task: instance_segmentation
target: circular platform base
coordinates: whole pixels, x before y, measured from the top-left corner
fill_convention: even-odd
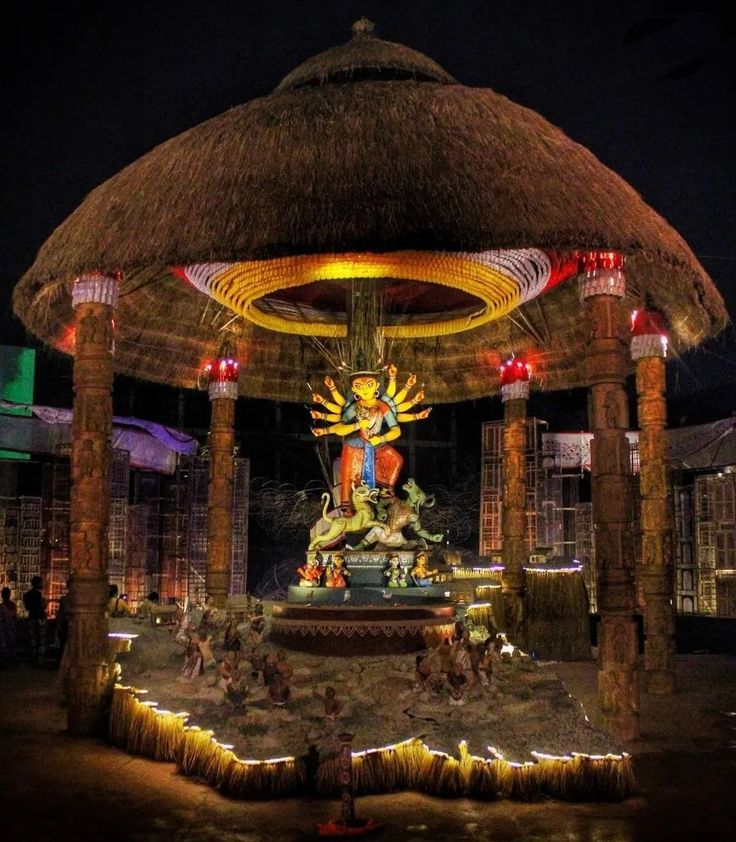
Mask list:
[[[285,603],[275,603],[272,608],[270,635],[272,640],[286,647],[319,654],[342,656],[351,655],[404,654],[435,646],[444,638],[453,636],[455,606],[447,602],[421,605],[364,606],[296,605]]]

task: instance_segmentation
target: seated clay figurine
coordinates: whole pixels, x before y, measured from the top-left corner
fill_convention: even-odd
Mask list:
[[[388,561],[388,566],[384,572],[384,575],[387,579],[387,586],[390,588],[399,588],[401,572],[400,561],[398,554],[394,554],[390,555]]]
[[[324,569],[318,560],[316,556],[307,559],[306,564],[297,568],[297,572],[300,576],[299,587],[316,587],[320,586]]]
[[[203,656],[200,647],[200,640],[199,636],[195,631],[188,639],[185,655],[185,659],[183,667],[181,671],[183,676],[187,679],[191,680],[204,672],[204,667]]]
[[[261,635],[263,632],[265,624],[264,607],[262,603],[257,603],[255,606],[253,615],[250,620],[250,629],[256,634]]]
[[[269,701],[273,706],[282,707],[286,705],[290,696],[290,688],[281,673],[276,672],[269,684],[267,693]]]
[[[437,570],[430,570],[427,566],[427,555],[423,552],[419,552],[416,557],[414,566],[411,571],[411,577],[415,585],[419,587],[429,587],[433,582],[433,577],[437,574]]]
[[[326,569],[325,586],[329,588],[345,588],[349,586],[350,571],[344,566],[344,557],[339,553],[334,553],[331,557]]]
[[[337,699],[335,688],[329,686],[325,688],[324,703],[324,709],[326,718],[334,721],[341,711],[343,707],[343,703]]]
[[[456,663],[450,673],[448,674],[447,681],[450,687],[450,693],[449,704],[455,706],[465,704],[464,695],[464,687],[467,682],[467,679],[461,665]]]

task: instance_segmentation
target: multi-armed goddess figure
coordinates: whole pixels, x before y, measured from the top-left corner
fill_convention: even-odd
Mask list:
[[[423,401],[424,393],[421,389],[411,398],[407,400],[409,392],[416,385],[416,376],[411,374],[402,389],[397,392],[396,367],[392,364],[386,368],[388,382],[384,390],[379,380],[380,372],[362,371],[352,373],[350,377],[351,394],[347,399],[337,388],[332,378],[328,376],[324,382],[330,392],[332,401],[313,391],[312,400],[328,411],[311,410],[312,419],[330,422],[328,426],[311,428],[315,436],[334,434],[344,437],[341,466],[341,509],[346,512],[351,511],[351,488],[363,482],[370,487],[386,489],[391,496],[403,463],[403,457],[388,443],[399,438],[401,433],[400,423],[411,422],[427,418],[432,408],[427,408],[417,412],[408,412]]]

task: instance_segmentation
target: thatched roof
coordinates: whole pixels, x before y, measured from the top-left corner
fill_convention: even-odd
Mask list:
[[[345,45],[318,55],[291,72],[272,94],[234,108],[160,145],[93,191],[47,241],[14,292],[14,310],[34,334],[63,349],[71,320],[70,285],[75,275],[86,270],[123,271],[124,277],[116,322],[116,370],[126,374],[187,387],[195,386],[201,362],[216,351],[221,329],[233,316],[170,273],[171,266],[217,261],[242,261],[303,254],[415,250],[478,251],[503,248],[616,249],[627,254],[627,276],[633,300],[647,296],[671,320],[675,348],[690,347],[723,329],[727,316],[721,296],[682,238],[619,177],[539,115],[490,90],[460,86],[433,61],[408,48],[362,34]],[[494,363],[507,352],[530,349],[538,360],[543,389],[584,384],[579,357],[586,340],[574,283],[567,282],[512,314],[475,330],[430,341],[397,343],[393,354],[401,368],[420,371],[433,402],[488,395],[498,387]],[[270,333],[238,318],[227,327],[239,335],[242,395],[300,401],[306,396],[305,381],[327,367],[308,341],[292,335]]]

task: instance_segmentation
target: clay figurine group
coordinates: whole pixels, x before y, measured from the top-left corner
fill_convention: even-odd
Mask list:
[[[350,583],[350,571],[346,568],[343,555],[339,553],[334,553],[329,556],[326,562],[319,552],[308,558],[306,564],[298,567],[297,572],[300,578],[299,587],[307,587],[348,588]]]
[[[444,639],[435,650],[424,656],[417,655],[416,660],[414,689],[430,699],[442,694],[443,690],[449,691],[448,698],[450,706],[460,706],[465,704],[465,694],[467,689],[473,687],[490,687],[495,665],[501,658],[496,636],[492,635],[481,643],[475,644],[470,640],[470,634],[462,623],[458,623],[452,641]]]
[[[286,705],[290,697],[289,683],[293,670],[283,650],[263,655],[262,648],[265,621],[263,605],[259,603],[246,611],[246,620],[240,623],[228,618],[225,612],[215,607],[212,599],[208,598],[204,609],[194,609],[180,612],[179,626],[175,638],[184,648],[184,662],[181,672],[181,682],[192,683],[201,680],[209,687],[219,687],[223,693],[223,701],[235,708],[242,708],[250,694],[260,686],[266,687],[266,697],[272,706],[281,707]],[[225,650],[219,663],[214,653]]]
[[[387,568],[384,572],[384,576],[387,580],[387,587],[391,588],[422,587],[427,587],[431,585],[438,571],[429,569],[426,552],[419,552],[416,556],[413,567],[409,570],[408,566],[401,565],[399,554],[394,553],[389,556]]]

